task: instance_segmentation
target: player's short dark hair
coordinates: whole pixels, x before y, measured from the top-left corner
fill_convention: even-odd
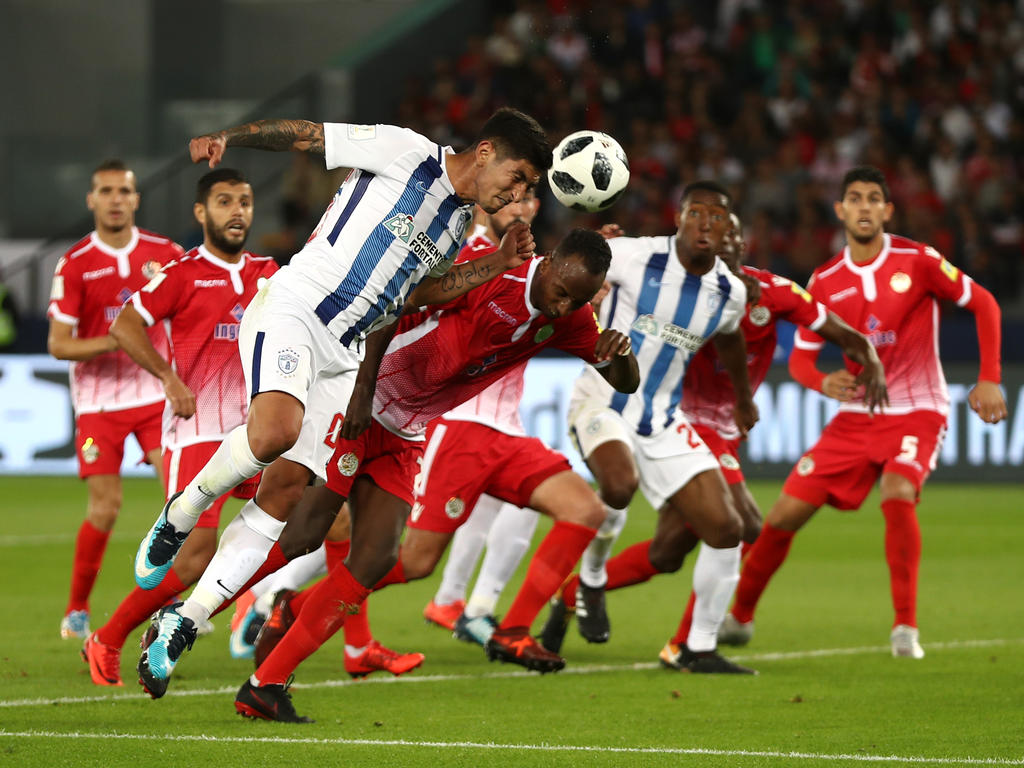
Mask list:
[[[116,171],[126,172],[131,171],[124,161],[116,158],[110,158],[102,162],[93,170],[93,174],[108,171]]]
[[[492,141],[500,159],[525,159],[540,172],[546,171],[552,165],[552,150],[545,131],[534,118],[516,109],[506,107],[498,110],[487,120],[473,145],[474,149],[483,140]]]
[[[700,191],[706,191],[723,196],[726,200],[726,207],[731,211],[732,198],[729,192],[725,186],[714,180],[705,179],[692,182],[685,187],[680,198],[680,206],[682,206],[693,192]]]
[[[611,251],[605,238],[596,231],[580,228],[574,228],[556,247],[553,253],[553,258],[565,258],[577,254],[581,259],[584,266],[590,274],[604,276],[611,264]]]
[[[881,188],[885,202],[890,202],[890,194],[884,173],[876,167],[867,165],[853,167],[847,171],[843,178],[839,200],[843,199],[848,188],[853,182],[875,183]]]
[[[231,168],[218,168],[203,175],[197,183],[196,198],[197,203],[205,205],[213,186],[218,183],[225,182],[232,184],[248,183],[248,180],[242,172]]]

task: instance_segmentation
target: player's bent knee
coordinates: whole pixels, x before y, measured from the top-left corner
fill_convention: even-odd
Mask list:
[[[648,558],[651,565],[660,573],[674,573],[680,569],[685,558],[685,553],[658,546],[653,542],[648,551]]]
[[[615,509],[624,509],[629,506],[638,488],[638,481],[625,478],[624,479],[607,482],[601,486],[600,492],[600,496],[603,502]]]

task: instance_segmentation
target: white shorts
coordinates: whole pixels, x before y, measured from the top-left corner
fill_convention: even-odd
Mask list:
[[[638,468],[641,491],[656,510],[699,473],[718,467],[717,459],[678,409],[669,425],[663,431],[651,436],[640,436],[614,409],[590,399],[574,397],[570,402],[568,415],[570,428],[570,436],[585,461],[596,448],[606,442],[616,440],[626,443],[631,449]]]
[[[291,395],[303,404],[304,414],[300,434],[295,444],[282,457],[307,467],[321,480],[325,479],[325,467],[333,452],[331,435],[349,403],[360,361],[359,356],[334,338],[312,310],[290,295],[286,289],[270,281],[255,296],[245,311],[239,328],[239,348],[250,400],[261,392],[280,391]]]

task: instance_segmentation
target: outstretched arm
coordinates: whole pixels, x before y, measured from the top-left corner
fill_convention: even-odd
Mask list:
[[[354,440],[371,425],[373,400],[379,368],[386,350],[398,327],[397,320],[370,333],[365,339],[364,357],[358,370],[352,394],[345,410],[345,415],[340,435],[343,439]]]
[[[237,146],[274,151],[296,150],[324,155],[324,124],[301,120],[277,119],[257,121],[190,139],[189,149],[192,162],[208,161],[210,169],[221,163],[224,152],[228,146]]]
[[[865,336],[854,329],[834,313],[829,310],[824,324],[816,330],[819,335],[840,347],[846,357],[862,366],[861,372],[853,381],[854,388],[864,385],[864,399],[870,414],[888,404],[886,384],[884,368],[873,346]]]
[[[129,303],[124,306],[110,328],[110,334],[133,361],[159,379],[163,385],[166,396],[175,414],[185,419],[194,415],[196,406],[194,394],[177,375],[172,367],[157,351],[153,346],[146,331],[146,323],[142,315]]]
[[[748,374],[746,344],[742,332],[738,329],[730,333],[718,333],[713,338],[715,349],[730,378],[736,397],[736,404],[734,410],[734,420],[742,436],[746,436],[747,432],[755,425],[759,418],[758,408],[754,402]]]

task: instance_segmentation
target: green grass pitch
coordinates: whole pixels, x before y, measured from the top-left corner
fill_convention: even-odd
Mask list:
[[[682,572],[608,595],[613,637],[607,645],[587,645],[572,627],[563,650],[570,664],[563,673],[541,676],[487,661],[482,651],[422,622],[421,613],[440,577],[388,589],[371,599],[371,618],[377,639],[398,650],[422,650],[428,661],[410,676],[350,682],[342,669],[340,636],[300,667],[293,693],[297,710],[318,720],[306,727],[244,720],[233,713],[233,693],[251,671],[250,663],[228,656],[227,613],[216,619],[217,629],[180,662],[167,697],[155,703],[142,694],[133,675],[139,652],[131,639],[122,659],[123,689],[94,687],[78,654],[79,643],[59,639],[58,626],[65,601],[73,540],[84,509],[84,486],[71,478],[0,478],[0,572],[4,589],[0,622],[0,766],[187,766],[685,766],[1024,765],[1024,493],[1019,486],[929,484],[919,511],[925,543],[918,605],[925,660],[892,659],[887,649],[891,612],[877,495],[856,515],[825,509],[796,539],[789,559],[766,593],[757,618],[757,634],[749,647],[727,651],[761,673],[753,678],[701,677],[670,672],[655,665],[658,650],[672,633],[689,593],[691,556]],[[98,626],[133,585],[130,558],[159,509],[155,480],[126,481],[124,507],[92,599],[93,627]],[[653,530],[653,512],[637,501],[619,546],[648,538]],[[766,510],[779,490],[776,483],[755,483],[754,494]]]

